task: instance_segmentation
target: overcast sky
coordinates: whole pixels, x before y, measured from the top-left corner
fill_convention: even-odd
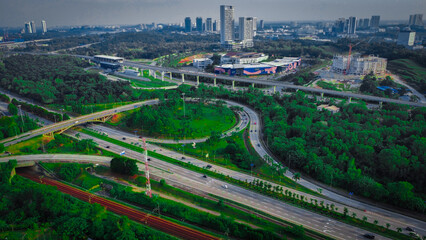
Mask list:
[[[161,23],[175,23],[182,22],[186,16],[195,17],[200,16],[204,18],[211,17],[215,19],[219,19],[219,6],[224,4],[235,6],[235,18],[242,16],[253,16],[266,21],[290,21],[313,20],[332,20],[342,17],[355,16],[365,18],[375,15],[380,15],[382,20],[404,20],[408,22],[409,14],[426,13],[426,0],[230,0],[226,1],[212,0],[0,0],[0,26],[23,26],[26,21],[34,20],[39,27],[41,19],[47,20],[48,26],[78,25],[107,25],[116,24]]]

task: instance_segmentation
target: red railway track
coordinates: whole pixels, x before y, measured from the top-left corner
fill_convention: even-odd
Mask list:
[[[183,226],[177,224],[152,215],[147,214],[129,207],[112,201],[78,189],[46,177],[40,179],[39,177],[26,173],[18,173],[18,174],[35,182],[47,185],[56,186],[58,190],[84,201],[92,203],[97,203],[103,206],[108,210],[117,214],[126,216],[133,220],[167,233],[182,238],[192,240],[218,240],[218,238],[196,230]]]

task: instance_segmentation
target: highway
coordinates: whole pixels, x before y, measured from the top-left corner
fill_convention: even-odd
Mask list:
[[[73,126],[93,121],[100,118],[111,115],[121,112],[130,110],[135,108],[140,107],[144,104],[145,105],[150,105],[157,104],[159,100],[155,99],[153,100],[143,101],[122,106],[109,110],[107,110],[77,117],[40,128],[9,138],[1,140],[0,143],[4,143],[5,146],[7,146],[18,143],[18,142],[29,139],[36,136],[48,133],[59,131],[63,129],[69,128]]]
[[[318,231],[338,239],[362,239],[361,235],[367,231],[333,220],[321,215],[290,205],[278,200],[230,184],[223,181],[210,178],[205,179],[202,175],[178,166],[150,157],[150,173],[171,182],[177,182],[190,188],[197,189],[201,191],[208,192],[252,207],[282,219],[288,220],[304,226],[313,230]],[[86,134],[80,133],[80,138],[85,139],[92,139],[99,144],[99,147],[118,154],[125,150],[125,156],[141,161],[144,159],[144,155],[126,148],[93,137]],[[143,163],[137,164],[142,171],[145,167]],[[69,130],[68,133],[74,135],[79,132]],[[157,150],[161,154],[167,155],[165,152]],[[148,148],[153,151],[152,146],[148,144]],[[376,239],[386,239],[381,236]],[[227,190],[222,186],[228,185]]]
[[[161,72],[170,72],[180,74],[203,77],[221,79],[231,81],[242,82],[252,84],[275,86],[280,87],[286,89],[291,89],[302,90],[308,92],[318,93],[322,93],[345,98],[351,98],[362,99],[368,101],[381,102],[401,104],[413,106],[418,107],[426,107],[425,103],[410,102],[394,99],[373,96],[354,93],[338,91],[323,89],[301,86],[291,84],[278,81],[274,81],[254,79],[239,77],[233,77],[224,75],[201,72],[195,72],[189,71],[170,68],[161,67],[152,65],[148,65],[130,61],[124,61],[121,65],[126,66],[136,67],[144,69],[149,69]],[[73,56],[91,60],[94,58],[90,56],[81,55],[71,55]]]
[[[358,217],[366,215],[369,221],[379,220],[379,224],[391,223],[391,228],[409,226],[413,226],[417,229],[424,229],[424,222],[420,221],[396,214],[364,204],[358,202],[341,196],[332,192],[324,190],[323,194],[337,200],[335,202],[311,196],[303,193],[298,193],[307,197],[325,201],[325,203],[333,203],[342,211],[344,206],[341,206],[341,202],[347,205],[351,212],[356,212]],[[260,141],[259,134],[259,118],[256,112],[244,106],[228,101],[228,104],[233,105],[241,106],[248,115],[251,122],[250,129],[250,138],[254,147],[260,154],[267,153]],[[135,138],[132,134],[119,131],[104,127],[101,129],[109,135],[109,136],[118,140],[122,140],[123,135],[127,137],[126,143],[137,142],[141,139]],[[218,171],[238,179],[252,181],[253,179],[251,176],[213,165],[213,166],[212,170]],[[159,148],[148,144],[149,148],[158,152],[163,151],[160,153],[177,159],[181,159],[182,155],[178,153]],[[202,167],[206,165],[205,162],[186,156],[185,161]],[[110,146],[112,150],[112,144],[96,139],[94,140],[100,143],[100,147],[105,149],[106,146]],[[173,164],[164,163],[158,168],[169,169],[176,167]],[[310,189],[316,190],[318,187],[306,181],[302,180],[301,183],[307,184]],[[128,152],[131,150],[125,150],[124,148],[116,146],[121,149],[114,151],[117,153],[124,151]],[[192,177],[194,172],[189,171],[185,177]],[[153,104],[156,102],[147,101],[146,104]],[[183,171],[180,167],[175,173]],[[367,209],[367,212],[362,212],[362,209]],[[248,118],[241,122],[248,122]],[[87,138],[94,138],[90,136],[84,136]],[[243,120],[247,116],[241,117]],[[180,179],[175,179],[175,181],[180,181]],[[292,188],[291,192],[295,192]],[[238,198],[233,200],[238,201]],[[195,188],[198,186],[191,186]],[[224,183],[219,186],[223,186]]]
[[[67,162],[90,163],[99,164],[109,166],[112,159],[112,157],[99,156],[93,155],[67,154],[33,154],[31,155],[20,155],[14,156],[0,157],[0,162],[6,162],[10,160],[17,160],[18,164],[28,162],[37,162],[41,161],[46,162]]]

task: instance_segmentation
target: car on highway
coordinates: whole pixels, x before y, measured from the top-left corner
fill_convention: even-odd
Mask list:
[[[375,236],[373,234],[367,233],[363,235],[365,237],[363,238],[371,239],[375,239]]]
[[[414,232],[414,229],[410,227],[408,227],[408,226],[404,229],[410,232]]]
[[[123,137],[122,140],[126,140],[126,137]]]
[[[203,175],[203,178],[207,178],[207,176],[205,175]]]
[[[80,121],[75,121],[75,125],[76,124]]]
[[[110,146],[106,146],[106,148],[110,148]]]
[[[147,158],[148,161],[151,161],[151,158]]]
[[[260,144],[258,142],[257,146],[260,147]]]
[[[206,168],[208,169],[212,168],[212,165],[207,165]]]
[[[181,159],[184,160],[186,159],[183,155]]]
[[[228,189],[228,187],[225,183],[222,187],[226,189]]]

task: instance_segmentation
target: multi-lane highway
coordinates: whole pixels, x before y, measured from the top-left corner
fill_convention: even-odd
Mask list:
[[[83,124],[83,123],[96,121],[98,119],[115,114],[121,112],[130,110],[142,106],[142,104],[146,105],[150,105],[157,104],[159,100],[155,99],[141,102],[134,103],[122,106],[112,109],[81,116],[68,120],[49,125],[44,127],[27,132],[13,137],[1,140],[0,143],[4,143],[5,147],[33,137],[44,134],[49,133],[60,131],[71,127],[76,125]]]

